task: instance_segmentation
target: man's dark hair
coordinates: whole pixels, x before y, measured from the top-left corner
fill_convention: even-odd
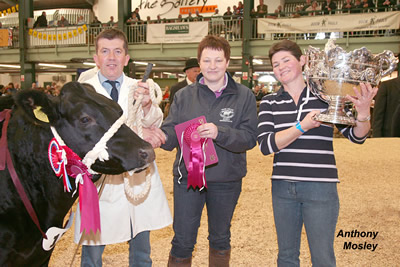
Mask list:
[[[107,29],[102,31],[96,38],[95,47],[96,45],[96,52],[97,54],[98,46],[98,41],[101,39],[106,39],[110,40],[117,39],[121,39],[124,43],[123,47],[125,51],[126,54],[128,54],[128,42],[125,33],[117,29],[113,28],[109,29]]]

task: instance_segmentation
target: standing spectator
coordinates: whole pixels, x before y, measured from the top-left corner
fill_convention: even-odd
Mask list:
[[[307,15],[307,9],[311,7],[311,0],[306,0],[306,2],[302,7],[302,16]]]
[[[133,25],[138,23],[139,21],[138,17],[137,19],[137,14],[134,12],[132,12],[130,17],[126,20],[126,24],[129,25]]]
[[[194,21],[203,21],[203,17],[204,16],[200,15],[199,10],[197,10],[196,8],[195,13]]]
[[[390,11],[390,7],[395,6],[396,4],[396,0],[378,0],[377,4],[378,8],[378,10],[379,12]]]
[[[258,143],[262,154],[267,155],[274,153],[274,162],[272,176],[272,203],[279,251],[277,262],[277,266],[300,266],[299,258],[302,228],[304,224],[313,266],[336,266],[334,247],[335,232],[339,211],[339,202],[337,189],[338,177],[333,150],[333,138],[334,126],[322,124],[312,118],[328,108],[328,104],[321,100],[310,92],[304,80],[302,69],[306,60],[299,47],[295,42],[284,40],[271,46],[269,55],[275,76],[283,85],[278,92],[265,96],[260,104],[258,131]],[[355,126],[336,125],[342,134],[352,142],[361,145],[366,139],[370,129],[370,104],[378,89],[368,84],[361,84],[361,92],[355,90],[357,97],[346,97],[349,101],[353,102],[358,114]]]
[[[166,100],[169,99],[170,93],[170,88],[169,86],[165,86],[165,87],[162,100]]]
[[[184,69],[183,70],[186,76],[184,80],[172,86],[169,99],[169,103],[171,106],[174,99],[174,97],[175,93],[181,89],[196,82],[196,78],[200,72],[200,68],[198,62],[196,58],[194,58],[186,60]]]
[[[45,13],[43,10],[42,15],[39,16],[33,26],[33,28],[38,28],[47,27],[48,25],[47,19],[46,16],[46,11]]]
[[[337,9],[337,6],[335,2],[331,0],[327,0],[322,4],[322,8],[323,14],[327,15],[328,14],[335,14],[335,10]]]
[[[94,18],[92,22],[91,21],[91,26],[96,27],[100,27],[102,23],[95,15]]]
[[[81,266],[102,266],[102,255],[106,245],[124,242],[129,242],[129,266],[139,266],[147,267],[152,266],[150,240],[150,231],[166,227],[172,221],[167,201],[155,162],[149,166],[149,175],[151,175],[151,181],[149,192],[135,199],[127,196],[124,187],[124,175],[106,175],[99,201],[101,232],[82,234],[83,241]],[[124,75],[123,69],[129,62],[127,39],[123,32],[114,28],[103,30],[97,37],[95,44],[96,52],[93,58],[99,68],[99,72],[86,82],[94,87],[97,92],[113,100],[120,105],[124,114],[128,114],[128,106],[133,104],[129,100],[130,89],[134,90],[134,98],[137,99],[141,93],[143,97],[142,103],[143,113],[143,138],[157,148],[163,141],[155,130],[161,124],[163,115],[160,107],[151,101],[149,95],[150,84],[158,85],[149,82],[145,83],[135,80]],[[128,186],[138,194],[144,190],[146,177],[146,171],[134,174],[129,179]],[[75,224],[75,242],[79,242],[81,236],[80,229],[80,215],[78,206]]]
[[[363,7],[363,2],[360,0],[355,0],[354,4],[354,8],[349,12],[352,13],[362,13],[363,9],[362,11]]]
[[[254,93],[256,100],[257,101],[261,101],[261,100],[264,95],[264,93],[262,89],[262,86],[257,84],[254,89]]]
[[[107,22],[107,26],[113,27],[116,23],[114,20],[114,17],[112,16],[110,16],[110,20]]]
[[[264,0],[259,0],[259,5],[257,7],[257,16],[260,17],[265,17],[267,15],[268,11],[268,7],[265,3],[264,5]]]
[[[137,8],[139,7],[135,8],[134,13],[135,13],[138,20],[141,21],[141,18],[139,12],[139,8]]]
[[[194,17],[192,16],[192,12],[190,11],[188,11],[188,16],[186,18],[186,22],[190,22],[194,21]]]
[[[314,0],[312,3],[312,5],[308,8],[305,10],[307,11],[309,16],[313,16],[320,15],[320,11],[321,9],[318,5],[317,1]]]
[[[86,22],[83,15],[81,15],[78,17],[77,24],[78,25],[82,25],[86,24]]]
[[[375,6],[372,0],[363,0],[362,2],[362,6],[364,10],[363,9],[364,14],[366,12],[373,12],[375,7]]]
[[[169,114],[161,128],[167,137],[165,144],[160,147],[169,151],[178,148],[173,170],[174,178],[174,219],[173,224],[174,236],[167,266],[191,266],[192,254],[196,242],[203,209],[207,208],[209,240],[209,266],[229,266],[231,247],[230,243],[231,235],[230,229],[232,217],[240,195],[242,186],[242,179],[246,174],[246,151],[254,147],[256,142],[257,119],[255,98],[251,90],[244,86],[235,82],[227,71],[230,57],[230,45],[224,38],[208,34],[198,45],[198,59],[200,63],[201,73],[194,84],[188,86],[178,92],[170,108]],[[177,136],[174,129],[176,125],[198,117],[204,115],[207,122],[197,127],[200,138],[210,138],[215,145],[216,152],[218,156],[218,163],[205,167],[205,176],[207,188],[201,191],[194,188],[188,188],[188,173],[183,161],[180,161],[181,153]]]
[[[61,20],[58,21],[57,25],[60,27],[65,27],[69,26],[69,21],[67,19],[66,20],[64,16],[61,16]]]
[[[230,19],[233,14],[231,10],[230,6],[228,6],[226,11],[223,15],[225,20],[228,19]]]
[[[398,105],[400,98],[400,75],[396,78],[381,83],[377,94],[375,100],[373,115],[373,119],[372,130],[373,137],[392,137],[392,127],[393,117]]]
[[[354,9],[355,6],[354,5],[352,2],[352,0],[345,0],[347,1],[343,4],[342,8],[342,12],[345,13],[351,13],[351,10]]]

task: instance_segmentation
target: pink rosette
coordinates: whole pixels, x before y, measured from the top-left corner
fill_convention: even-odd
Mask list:
[[[183,138],[190,148],[190,159],[188,171],[188,181],[187,187],[188,189],[191,185],[195,190],[198,186],[200,190],[204,188],[207,187],[204,173],[205,169],[205,160],[203,144],[205,143],[206,139],[200,137],[197,129],[200,124],[198,123],[189,125],[184,132]]]

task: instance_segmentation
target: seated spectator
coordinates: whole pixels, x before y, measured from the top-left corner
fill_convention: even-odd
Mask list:
[[[47,19],[46,16],[46,12],[43,11],[41,16],[39,16],[33,26],[33,28],[42,27],[47,27],[48,25]]]
[[[257,7],[256,14],[257,12],[257,17],[265,17],[267,15],[268,11],[268,7],[265,3],[264,5],[264,0],[259,0],[259,5]]]
[[[64,16],[61,16],[61,20],[58,21],[57,26],[61,27],[65,27],[69,26],[69,21],[67,19],[66,20]]]
[[[82,25],[86,24],[86,22],[83,16],[84,15],[80,15],[78,18],[77,23],[77,25]]]
[[[156,19],[155,23],[159,24],[163,23],[163,21],[160,15],[157,15],[157,19]]]
[[[355,8],[355,6],[352,2],[352,0],[345,0],[347,1],[343,4],[342,8],[342,12],[345,13],[351,13],[351,10]]]
[[[322,8],[321,9],[325,15],[328,14],[335,14],[335,10],[337,9],[337,6],[335,2],[331,0],[327,0],[322,4]]]

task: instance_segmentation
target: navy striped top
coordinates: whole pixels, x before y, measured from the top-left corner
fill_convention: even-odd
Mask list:
[[[304,88],[297,106],[289,94],[281,87],[278,92],[264,96],[259,106],[258,125],[258,141],[261,152],[265,155],[275,153],[273,167],[272,179],[281,179],[291,181],[337,182],[339,182],[333,148],[333,131],[334,129],[332,124],[321,124],[321,126],[310,130],[303,134],[291,144],[279,151],[275,141],[275,134],[280,131],[287,129],[295,125],[298,113],[300,111],[300,121],[312,110],[326,111],[328,105],[310,92],[307,98],[307,87]],[[362,144],[368,136],[359,138],[354,135],[352,126],[336,125],[342,134],[352,142]],[[299,107],[303,104],[302,108]]]

